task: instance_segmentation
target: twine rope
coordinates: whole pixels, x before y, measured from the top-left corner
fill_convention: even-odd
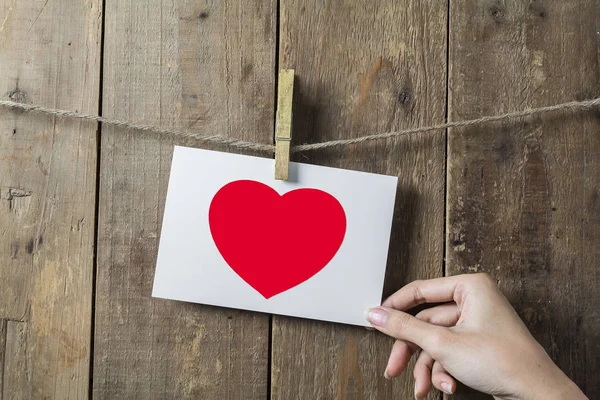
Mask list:
[[[363,136],[355,138],[328,141],[317,143],[296,145],[292,147],[291,152],[301,152],[319,150],[329,148],[346,146],[378,140],[383,140],[421,133],[425,133],[452,128],[456,128],[476,126],[498,122],[504,122],[556,113],[575,113],[600,108],[600,97],[591,100],[579,101],[574,101],[543,107],[513,112],[492,116],[486,116],[475,119],[449,122],[441,124],[407,129],[391,132]],[[239,149],[255,150],[261,152],[274,152],[275,145],[264,144],[234,139],[218,135],[207,135],[167,128],[135,123],[67,110],[56,109],[4,100],[0,100],[0,106],[29,112],[55,116],[60,118],[79,119],[98,122],[106,125],[146,132],[151,132],[186,139],[192,139]]]

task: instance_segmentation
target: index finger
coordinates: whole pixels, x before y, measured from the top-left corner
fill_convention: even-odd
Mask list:
[[[426,303],[439,303],[453,301],[457,285],[466,276],[462,275],[452,276],[427,280],[420,280],[414,281],[405,286],[387,298],[381,306],[393,308],[397,310],[405,311],[419,305]]]

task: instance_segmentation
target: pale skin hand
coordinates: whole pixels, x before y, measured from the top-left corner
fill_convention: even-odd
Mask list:
[[[415,394],[416,399],[424,398],[433,386],[449,395],[455,392],[457,380],[472,388],[492,395],[497,399],[587,399],[578,388],[553,362],[541,346],[531,335],[508,301],[487,274],[473,274],[412,282],[385,300],[381,307],[370,309],[367,314],[367,318],[374,328],[397,339],[393,346],[385,373],[386,377],[391,378],[401,375],[414,352],[422,348],[414,368]],[[422,311],[414,317],[405,312],[410,309],[423,303],[445,303]]]

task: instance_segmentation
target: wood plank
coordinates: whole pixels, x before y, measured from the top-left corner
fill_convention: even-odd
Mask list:
[[[29,342],[30,336],[28,326],[28,322],[21,322],[10,320],[4,320],[5,324],[5,339],[4,364],[2,380],[2,390],[1,399],[30,399],[35,397],[33,393],[39,393],[39,389],[29,385],[28,366],[28,358],[33,343]],[[77,398],[86,398],[87,392],[72,397]],[[49,360],[43,359],[39,361],[46,362]]]
[[[102,132],[101,150],[99,234],[94,376],[94,398],[158,399],[162,398],[227,399],[267,397],[269,320],[266,315],[150,298],[173,144],[194,145],[193,141],[182,142],[168,138],[105,127]],[[211,134],[218,134],[265,143],[273,143],[276,8],[274,0],[200,2],[191,0],[163,1],[110,0],[106,4],[104,89],[102,103],[104,116]]]
[[[281,0],[280,68],[294,68],[296,73],[294,116],[294,142],[298,143],[347,138],[428,124],[444,122],[446,107],[446,39],[447,5],[443,2],[381,1],[359,0],[351,2],[314,0],[303,2]],[[445,138],[443,133],[379,142],[365,143],[354,147],[296,155],[298,161],[371,172],[398,175],[399,181],[385,291],[387,295],[413,279],[442,276],[445,161]],[[274,316],[272,339],[272,399],[382,399],[413,398],[414,386],[411,372],[392,382],[385,380],[383,374],[393,341],[379,333],[355,327]]]
[[[596,308],[600,298],[600,246],[600,116],[597,112],[563,117],[538,119],[512,124],[449,131],[447,270],[449,274],[485,271],[497,281],[535,336],[561,368],[592,398],[600,398],[600,346],[600,314]],[[456,120],[600,96],[600,44],[599,37],[600,3],[593,0],[538,1],[526,2],[516,0],[486,1],[451,1],[450,13],[449,120]],[[475,396],[460,395],[455,398],[471,398]]]
[[[1,398],[86,398],[89,392],[95,192],[96,176],[96,123],[65,120],[4,109],[0,109],[0,283],[0,319],[5,320],[6,347]],[[7,0],[0,3],[0,93],[4,99],[56,108],[71,109],[93,114],[98,112],[99,96],[101,17],[101,0],[91,0],[84,3],[74,0],[32,1]]]

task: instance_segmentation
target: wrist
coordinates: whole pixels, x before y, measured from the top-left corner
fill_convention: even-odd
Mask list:
[[[522,395],[517,398],[520,400],[581,400],[586,400],[587,398],[574,382],[569,379],[559,368],[553,365],[553,370],[549,372],[539,379],[528,388],[524,390]]]

